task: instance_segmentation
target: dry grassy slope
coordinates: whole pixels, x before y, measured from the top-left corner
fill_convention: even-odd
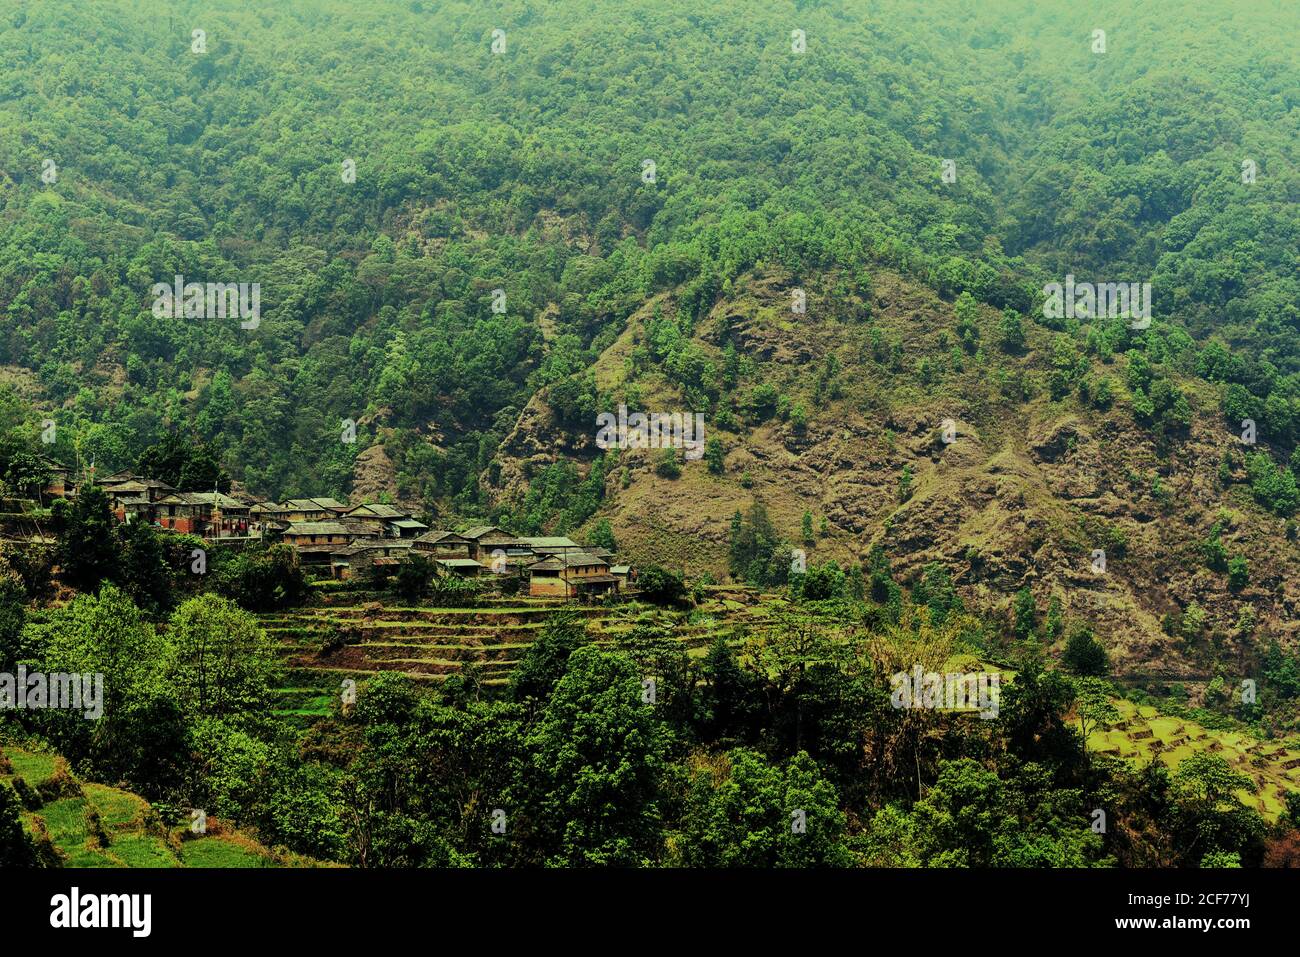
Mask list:
[[[1119,669],[1130,674],[1196,674],[1218,663],[1246,665],[1249,648],[1269,633],[1294,644],[1300,631],[1300,550],[1281,535],[1281,522],[1253,505],[1243,484],[1223,489],[1216,474],[1220,457],[1236,441],[1220,418],[1216,388],[1182,381],[1196,411],[1194,426],[1162,459],[1151,431],[1134,424],[1124,383],[1125,359],[1095,363],[1094,374],[1111,378],[1117,402],[1106,412],[1050,400],[1045,386],[1053,332],[1028,321],[1026,354],[1008,357],[996,347],[998,313],[986,308],[980,317],[982,357],[966,357],[964,372],[946,367],[956,327],[951,306],[928,289],[883,271],[875,275],[871,322],[860,321],[858,305],[826,294],[835,277],[802,282],[808,293],[807,315],[790,314],[790,277],[765,273],[738,284],[696,329],[695,343],[720,361],[724,327],[755,365],[736,393],[766,381],[808,408],[805,434],[776,419],[732,434],[707,423],[706,435],[721,436],[727,449],[725,475],[712,476],[702,461],[686,463],[677,481],[655,476],[649,451],[625,451],[619,462],[632,473],[627,488],[612,468],[601,516],[609,519],[624,552],[634,559],[724,575],[731,514],[761,500],[779,531],[796,540],[805,508],[830,522],[829,533],[809,549],[809,561],[858,562],[872,544],[883,543],[903,581],[911,580],[929,560],[946,562],[969,602],[1005,615],[1012,591],[1029,584],[1044,608],[1049,593],[1060,594],[1068,614],[1091,621]],[[525,488],[524,463],[545,464],[562,455],[590,462],[594,437],[558,429],[542,397],[530,402],[503,447],[497,493],[510,498]],[[627,362],[654,310],[649,301],[595,365],[600,392],[614,405],[632,375],[645,410],[683,410],[681,393],[657,372],[634,376]],[[1198,548],[1222,508],[1232,513],[1224,543],[1250,560],[1250,586],[1231,594],[1225,576],[1205,568]],[[1204,638],[1191,642],[1162,634],[1160,616],[1195,601],[1208,612]],[[839,397],[814,402],[816,371],[832,351],[842,364]],[[902,347],[902,363],[893,371],[873,360],[867,336],[873,324]],[[1034,386],[1030,400],[1005,397],[995,376],[1020,369]],[[923,387],[914,369],[923,356],[946,369],[932,386]],[[1247,603],[1259,616],[1254,640],[1236,634],[1236,621]],[[898,476],[908,463],[914,471],[914,495],[902,506],[897,499]],[[935,437],[944,418],[957,422],[957,440],[946,447]],[[1091,549],[1107,548],[1107,572],[1099,576],[1091,571]],[[1172,497],[1162,504],[1151,493],[1155,473]],[[1107,532],[1127,537],[1126,550],[1105,544]]]

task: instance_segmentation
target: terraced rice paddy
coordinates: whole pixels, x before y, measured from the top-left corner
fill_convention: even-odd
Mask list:
[[[1248,806],[1254,807],[1269,819],[1274,819],[1284,809],[1283,792],[1300,789],[1300,742],[1264,741],[1245,733],[1207,729],[1190,720],[1160,714],[1155,708],[1119,699],[1113,701],[1120,714],[1120,720],[1108,728],[1089,734],[1089,747],[1093,752],[1142,764],[1157,759],[1173,769],[1197,751],[1209,751],[1225,758],[1235,771],[1252,776],[1259,790],[1254,795],[1242,790],[1236,794]]]
[[[566,612],[582,617],[597,643],[612,644],[641,624],[670,622],[690,655],[702,655],[718,635],[735,642],[742,633],[760,633],[770,622],[770,597],[742,587],[712,588],[705,600],[689,612],[665,612],[633,601],[611,606],[588,606],[560,600],[523,597],[486,599],[469,608],[441,608],[384,604],[363,593],[326,593],[318,606],[260,615],[264,630],[279,641],[287,671],[279,714],[307,717],[328,713],[337,700],[342,679],[358,679],[382,670],[399,671],[419,680],[440,681],[471,663],[487,685],[503,685],[549,618]],[[332,636],[347,643],[328,651],[324,646]]]
[[[21,819],[29,832],[47,835],[67,867],[113,868],[238,867],[274,867],[289,863],[305,865],[316,863],[296,856],[283,860],[247,836],[211,821],[208,835],[192,836],[185,825],[167,827],[151,814],[148,802],[133,793],[105,785],[80,782],[71,777],[62,795],[46,801],[37,809],[21,811]],[[0,752],[9,761],[9,773],[0,773],[0,781],[13,785],[20,778],[35,790],[58,773],[67,774],[66,763],[59,757],[7,745]],[[97,817],[100,834],[92,822]]]
[[[470,608],[440,608],[385,604],[374,595],[339,591],[326,592],[317,606],[260,616],[264,629],[279,640],[287,674],[278,713],[307,720],[330,713],[338,701],[342,679],[360,679],[380,671],[397,670],[421,681],[441,681],[472,663],[486,685],[503,685],[550,616],[566,612],[581,616],[597,643],[612,644],[639,624],[670,624],[691,655],[700,656],[719,635],[736,644],[744,634],[760,635],[771,625],[775,598],[740,586],[717,586],[693,611],[668,613],[634,602],[610,606],[586,606],[554,599],[518,598],[487,599]],[[1208,730],[1192,721],[1161,715],[1156,709],[1115,698],[1121,721],[1089,736],[1092,751],[1142,764],[1156,758],[1173,768],[1199,749],[1222,754],[1238,770],[1255,778],[1259,792],[1238,796],[1272,819],[1283,809],[1282,792],[1300,788],[1300,742],[1291,747],[1261,741],[1245,733]],[[322,647],[331,635],[346,634],[348,643],[329,651]]]

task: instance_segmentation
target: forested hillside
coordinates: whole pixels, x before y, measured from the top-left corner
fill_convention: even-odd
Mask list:
[[[864,282],[882,264],[901,268],[949,299],[964,291],[996,307],[1036,312],[1038,286],[1063,275],[1152,281],[1157,330],[1169,325],[1238,348],[1232,359],[1213,352],[1193,369],[1245,388],[1282,463],[1296,433],[1297,286],[1296,49],[1273,29],[1286,4],[1260,4],[1234,15],[1211,3],[1187,3],[1176,32],[1157,9],[1115,12],[1106,55],[1090,53],[1088,38],[1099,17],[1058,4],[781,4],[617,2],[592,19],[570,4],[325,3],[263,10],[235,2],[173,5],[162,18],[150,3],[12,5],[0,18],[4,340],[0,347],[12,383],[64,426],[60,444],[110,469],[130,465],[166,429],[190,430],[220,445],[229,473],[264,495],[348,493],[357,457],[392,460],[391,491],[432,509],[479,515],[492,508],[477,482],[529,397],[548,386],[582,441],[595,408],[609,403],[583,376],[649,295],[673,290],[690,321],[728,294],[730,281],[762,261],[813,277],[837,268]],[[174,276],[261,283],[264,321],[251,333],[235,323],[162,321],[150,314],[150,287]],[[695,373],[689,353],[676,366],[713,413],[731,397]],[[356,445],[336,441],[343,418],[363,424]],[[1240,183],[1246,158],[1259,166],[1255,184]],[[941,159],[956,161],[956,182],[942,182]],[[791,30],[805,31],[806,52],[792,53]],[[492,30],[505,30],[505,52],[492,53]],[[206,53],[192,53],[194,29],[204,31]],[[496,288],[505,290],[505,313],[491,311]],[[643,182],[644,159],[655,162],[655,183]]]
[[[95,802],[117,802],[120,836],[183,864],[182,809],[204,807],[233,830],[203,853],[366,866],[1236,866],[1300,861],[1300,165],[1300,38],[1290,0],[1065,3],[1061,0],[617,0],[205,2],[0,0],[0,501],[36,498],[52,463],[79,479],[130,468],[187,492],[403,505],[423,529],[567,537],[618,556],[633,596],[578,610],[513,584],[459,582],[415,561],[370,580],[311,582],[291,545],[219,544],[116,520],[93,482],[51,509],[30,500],[4,520],[46,525],[0,551],[0,669],[30,662],[114,680],[104,733],[71,714],[20,714],[0,742],[42,773],[0,792],[0,826],[56,860],[115,860]],[[917,713],[891,699],[890,679],[916,664],[1007,679],[1000,720]],[[596,417],[623,409],[700,415],[700,447],[618,449],[601,440]],[[1149,288],[1147,316],[1053,308],[1052,283]],[[191,314],[160,301],[188,282],[256,286],[255,313]],[[224,650],[221,694],[207,693],[209,649]],[[791,807],[815,822],[802,841],[785,832]],[[39,833],[47,818],[67,824],[63,844]],[[72,773],[104,791],[61,794]]]

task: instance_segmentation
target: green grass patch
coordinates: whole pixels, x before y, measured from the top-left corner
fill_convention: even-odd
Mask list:
[[[275,866],[269,858],[250,849],[218,836],[209,836],[183,842],[181,846],[181,859],[186,867],[207,868],[257,868]]]

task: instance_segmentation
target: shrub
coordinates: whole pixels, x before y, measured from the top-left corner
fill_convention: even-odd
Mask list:
[[[39,793],[22,777],[15,777],[12,782],[14,791],[25,809],[33,812],[39,810],[45,802]]]
[[[661,478],[676,479],[681,476],[681,468],[678,458],[677,450],[672,448],[666,448],[661,450],[656,462],[655,471]]]
[[[35,849],[22,824],[19,812],[19,796],[7,785],[0,781],[0,868],[27,868],[34,867],[37,861]]]
[[[1249,578],[1248,562],[1244,556],[1235,556],[1228,561],[1228,579],[1229,587],[1235,591],[1244,588],[1248,584]]]
[[[677,606],[685,605],[688,600],[684,576],[670,571],[658,565],[650,565],[640,571],[637,578],[637,586],[645,599],[655,604]]]
[[[1253,496],[1260,505],[1283,517],[1292,516],[1300,502],[1300,494],[1293,474],[1290,470],[1277,466],[1267,452],[1254,452],[1246,455],[1246,469]]]

